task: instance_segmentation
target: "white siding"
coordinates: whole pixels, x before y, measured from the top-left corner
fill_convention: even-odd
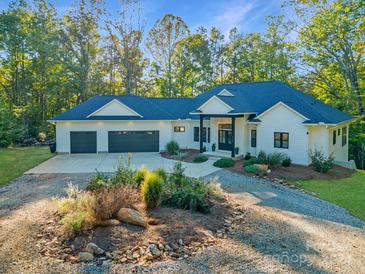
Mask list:
[[[214,114],[225,114],[232,110],[233,109],[229,107],[219,99],[215,97],[209,100],[208,100],[206,104],[199,108],[203,113]]]
[[[308,141],[307,128],[302,124],[304,119],[283,105],[278,105],[260,118],[261,122],[257,127],[257,146],[256,150],[258,153],[261,149],[267,153],[278,152],[287,154],[291,159],[293,163],[307,165],[308,163]],[[289,133],[289,148],[287,149],[274,147],[274,132],[285,132]]]
[[[92,115],[93,116],[139,116],[134,112],[132,111],[127,107],[120,103],[116,101],[111,101],[111,102]]]
[[[172,138],[171,121],[100,121],[96,121],[94,122],[56,122],[56,132],[57,152],[65,153],[70,153],[70,131],[97,131],[97,152],[108,152],[108,131],[116,131],[153,130],[159,130],[160,150],[164,150],[166,143],[173,139]]]
[[[336,161],[343,161],[347,162],[348,160],[348,143],[349,131],[348,133],[349,128],[347,125],[343,125],[345,126],[331,127],[329,129],[329,154],[333,153],[333,155]],[[343,129],[344,127],[347,134],[346,144],[343,147],[342,142]],[[333,144],[333,134],[334,130],[336,133],[336,144]],[[340,135],[338,135],[338,129],[340,129]]]
[[[318,150],[323,152],[324,156],[328,157],[329,153],[329,132],[325,125],[317,125],[313,126],[308,126],[309,138],[309,150],[311,151]]]

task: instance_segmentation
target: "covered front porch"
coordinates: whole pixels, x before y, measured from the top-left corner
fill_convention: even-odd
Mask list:
[[[242,154],[245,146],[243,133],[244,133],[244,124],[245,119],[243,114],[199,114],[200,121],[199,130],[200,136],[199,140],[199,144],[200,152],[202,153],[205,151],[204,146],[203,130],[204,124],[204,120],[210,120],[211,144],[215,146],[215,151],[209,151],[210,154],[214,153],[218,155],[235,157],[239,154]]]

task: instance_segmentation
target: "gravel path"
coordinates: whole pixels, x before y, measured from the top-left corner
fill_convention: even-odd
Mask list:
[[[216,245],[205,250],[196,256],[179,261],[166,261],[147,266],[113,264],[101,266],[89,264],[71,264],[41,255],[40,248],[37,241],[37,236],[40,231],[40,223],[44,222],[47,212],[55,209],[50,197],[63,194],[69,182],[85,187],[89,174],[57,174],[25,175],[0,188],[0,273],[173,273],[365,273],[365,233],[362,222],[354,218],[342,209],[295,190],[264,181],[259,181],[226,171],[219,171],[209,177],[218,176],[223,188],[232,193],[228,197],[234,206],[244,209],[245,215],[232,232],[225,238],[219,238]]]
[[[224,190],[237,196],[242,198],[246,202],[250,201],[255,204],[279,209],[320,219],[348,225],[355,227],[364,228],[365,226],[365,222],[364,222],[353,216],[345,209],[334,204],[325,201],[295,189],[265,180],[258,178],[246,176],[225,170],[221,170],[204,177],[205,180],[209,180],[216,177]]]

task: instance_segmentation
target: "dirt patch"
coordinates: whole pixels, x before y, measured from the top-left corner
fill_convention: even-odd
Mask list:
[[[161,152],[161,156],[168,159],[177,160],[186,162],[191,163],[193,163],[193,159],[200,154],[199,150],[191,149],[181,149],[179,155],[170,155],[166,152]]]
[[[62,230],[62,226],[59,224],[60,218],[56,212],[50,212],[46,222],[42,224],[42,232],[39,236],[40,243],[43,244],[42,249],[42,253],[46,256],[72,262],[77,262],[77,255],[84,250],[87,244],[91,242],[96,244],[106,252],[107,257],[101,256],[100,260],[105,260],[109,259],[121,263],[147,263],[169,259],[173,259],[184,258],[184,256],[190,256],[202,249],[212,245],[215,243],[214,233],[224,228],[224,224],[225,218],[231,214],[231,209],[227,202],[223,199],[215,199],[212,203],[211,212],[208,214],[197,213],[185,210],[170,208],[158,208],[150,210],[146,212],[146,218],[149,224],[147,228],[121,223],[115,226],[98,227],[71,237],[66,237]],[[164,246],[168,245],[172,249],[162,253],[161,256],[147,257],[149,251],[148,248],[152,243],[158,246]]]
[[[272,169],[270,174],[265,177],[272,179],[283,179],[289,181],[301,180],[320,179],[340,179],[350,177],[354,171],[340,166],[335,165],[330,171],[326,173],[321,173],[315,171],[310,167],[299,165],[294,164],[289,167],[285,167],[279,166]],[[234,172],[248,176],[256,176],[255,174],[246,172],[243,167],[243,164],[245,160],[241,159],[241,160],[236,161],[233,167],[227,169]]]

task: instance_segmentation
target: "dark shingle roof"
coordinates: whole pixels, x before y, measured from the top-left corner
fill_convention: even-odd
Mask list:
[[[266,82],[255,82],[232,84],[223,84],[215,87],[193,98],[150,98],[134,96],[96,96],[77,106],[51,119],[52,120],[164,120],[189,119],[197,119],[199,115],[192,115],[191,112],[197,112],[197,108],[210,98],[215,95],[234,109],[231,113],[254,113],[258,115],[279,102],[282,102],[309,119],[305,123],[316,123],[321,122],[329,124],[335,124],[352,119],[349,115],[323,103],[309,95],[295,89],[284,83],[277,81],[268,81]],[[87,116],[114,99],[117,99],[141,115],[143,117],[129,116],[100,116],[87,118]],[[222,96],[217,94],[223,89],[227,90],[235,96]]]

